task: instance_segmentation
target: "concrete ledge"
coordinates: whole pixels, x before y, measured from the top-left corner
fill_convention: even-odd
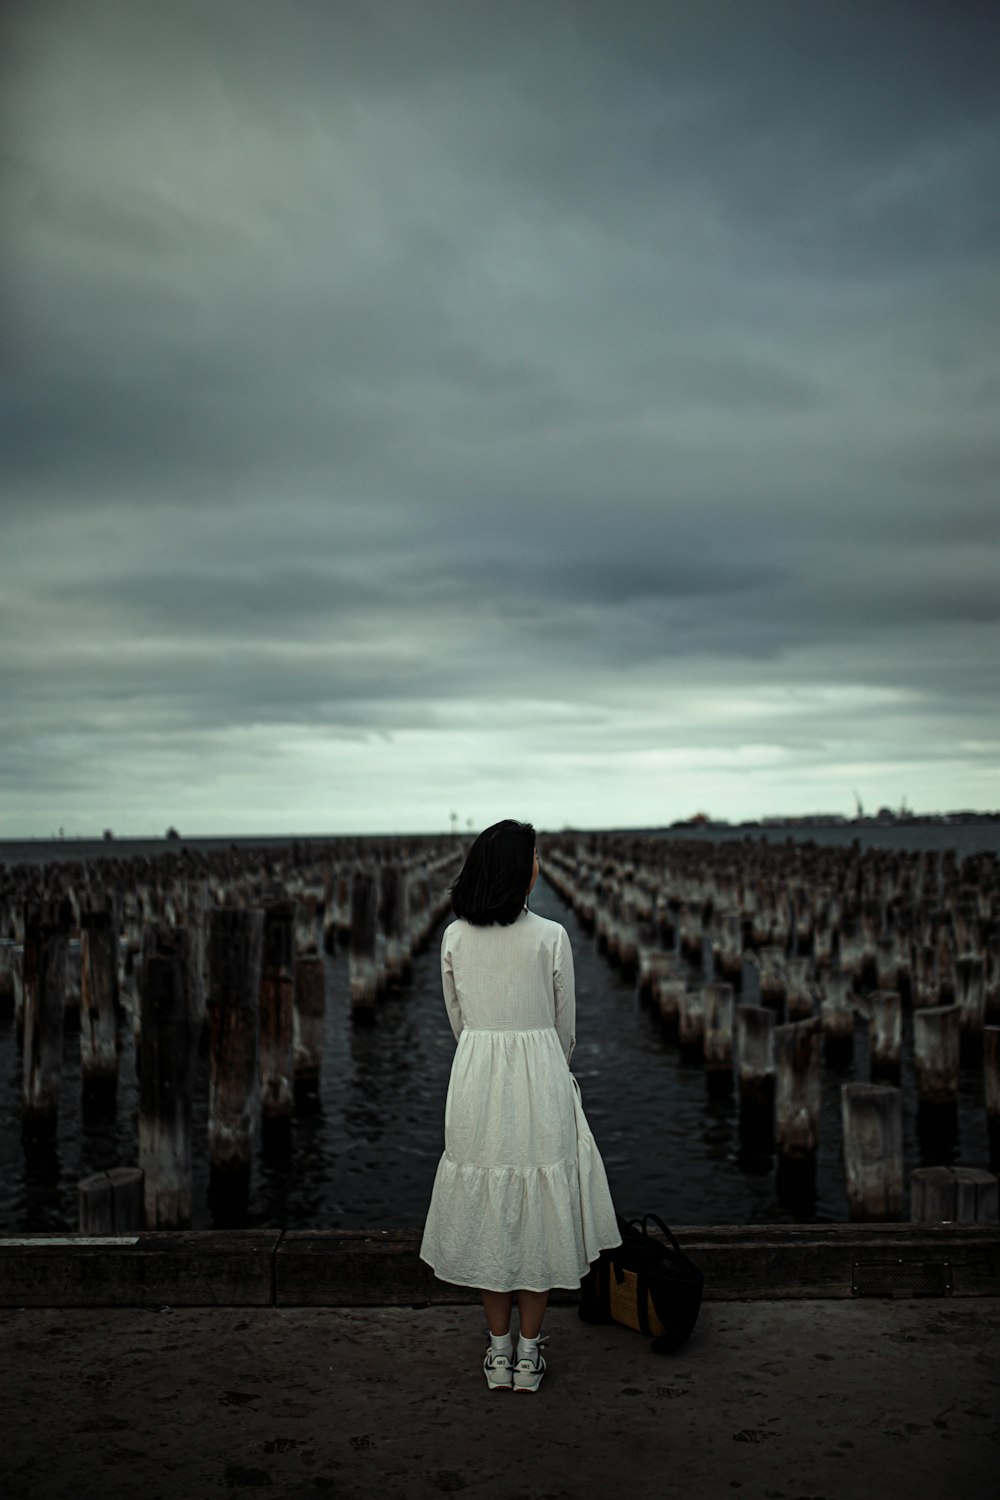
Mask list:
[[[705,1229],[694,1226],[677,1235],[684,1250],[705,1273],[705,1300],[846,1298],[867,1295],[867,1287],[884,1280],[886,1273],[899,1282],[899,1296],[908,1283],[917,1295],[994,1296],[1000,1294],[1000,1225],[952,1223],[938,1224],[887,1223],[873,1224],[715,1226]],[[945,1283],[948,1291],[936,1290]]]
[[[106,1237],[39,1235],[0,1239],[0,1307],[134,1306],[167,1304],[178,1307],[216,1305],[268,1306],[274,1303],[273,1276],[274,1254],[282,1232],[275,1229],[184,1232],[155,1232]]]
[[[439,1282],[419,1259],[420,1230],[236,1230],[158,1232],[106,1238],[40,1235],[0,1239],[0,1307],[113,1306],[406,1306],[476,1302],[476,1291]],[[677,1226],[674,1231],[684,1251],[705,1273],[704,1301],[848,1298],[866,1296],[1000,1296],[1000,1226],[992,1224],[886,1224]],[[576,1302],[576,1291],[556,1291],[551,1299],[556,1305]]]

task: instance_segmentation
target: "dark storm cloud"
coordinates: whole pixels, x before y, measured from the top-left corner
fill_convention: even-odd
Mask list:
[[[5,533],[0,688],[14,708],[0,774],[6,786],[92,788],[91,765],[178,767],[268,763],[281,725],[358,744],[424,733],[437,747],[420,773],[436,782],[446,764],[497,768],[537,737],[541,755],[612,755],[616,737],[643,749],[696,747],[728,764],[764,745],[835,761],[853,732],[883,761],[936,756],[943,744],[989,745],[997,643],[997,351],[1000,11],[980,4],[703,4],[298,3],[84,4],[8,5],[0,22],[0,161],[7,302],[0,355]]]

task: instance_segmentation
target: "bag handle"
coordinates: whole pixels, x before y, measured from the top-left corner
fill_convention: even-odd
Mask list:
[[[629,1227],[637,1227],[644,1237],[650,1238],[647,1223],[651,1220],[673,1247],[679,1255],[683,1255],[680,1244],[672,1232],[657,1215],[648,1212],[641,1220],[637,1219],[629,1221]]]

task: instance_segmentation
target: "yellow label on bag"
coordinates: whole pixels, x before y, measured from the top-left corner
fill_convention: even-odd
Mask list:
[[[637,1308],[638,1298],[637,1275],[625,1268],[623,1281],[619,1284],[614,1268],[609,1272],[610,1312],[614,1321],[637,1331],[642,1331]],[[646,1312],[650,1337],[661,1337],[666,1331],[657,1315],[651,1299],[646,1295]]]

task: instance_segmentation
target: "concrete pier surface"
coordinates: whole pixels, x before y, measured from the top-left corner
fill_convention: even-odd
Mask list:
[[[571,1305],[552,1305],[546,1317],[548,1373],[536,1395],[489,1391],[480,1368],[487,1341],[482,1313],[475,1305],[339,1307],[8,1307],[0,1309],[0,1491],[9,1500],[198,1500],[209,1496],[402,1497],[413,1500],[463,1493],[482,1500],[562,1500],[744,1497],[749,1500],[866,1500],[896,1492],[905,1500],[994,1500],[1000,1472],[1000,1296],[706,1301],[691,1339],[675,1355],[654,1356],[645,1338],[621,1328],[586,1326]]]

